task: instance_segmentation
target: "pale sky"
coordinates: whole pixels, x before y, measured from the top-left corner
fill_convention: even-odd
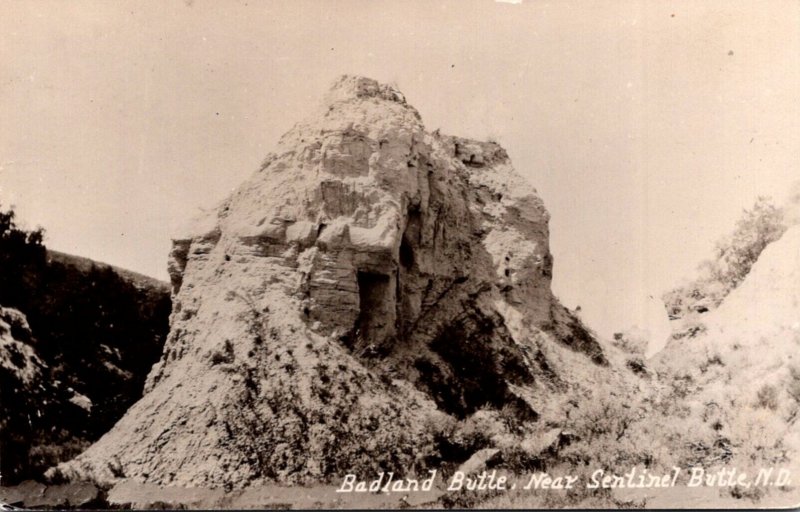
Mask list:
[[[644,321],[646,296],[657,295],[689,276],[700,261],[709,256],[715,240],[731,229],[742,209],[764,194],[781,200],[789,183],[800,176],[800,4],[796,1],[552,1],[230,1],[3,1],[0,5],[0,204],[14,205],[26,226],[44,225],[50,247],[165,278],[170,231],[202,207],[209,208],[256,169],[282,133],[311,111],[333,79],[346,72],[395,83],[421,114],[428,129],[499,142],[507,149],[517,169],[535,185],[551,214],[551,247],[555,260],[554,291],[568,307],[582,306],[584,319],[603,336]]]

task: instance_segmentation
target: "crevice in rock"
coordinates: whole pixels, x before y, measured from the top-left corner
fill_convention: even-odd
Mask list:
[[[414,251],[413,247],[409,244],[405,234],[400,245],[399,254],[400,263],[406,270],[410,269],[414,266],[415,260]]]
[[[369,344],[378,344],[393,332],[395,312],[394,308],[396,291],[394,285],[392,276],[375,272],[357,271],[357,282],[359,298],[359,314],[356,322],[354,352],[359,353],[369,348]]]
[[[418,204],[410,205],[407,211],[406,227],[401,238],[398,257],[396,291],[396,319],[395,332],[405,335],[410,324],[419,316],[420,302],[420,280],[424,279],[421,274],[418,262],[418,250],[422,250],[421,245],[422,215]]]

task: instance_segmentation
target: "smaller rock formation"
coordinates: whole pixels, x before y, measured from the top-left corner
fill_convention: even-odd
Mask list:
[[[677,398],[674,408],[682,408],[678,421],[692,430],[697,450],[705,458],[701,462],[723,462],[742,471],[751,470],[755,473],[762,467],[787,468],[794,472],[800,471],[800,439],[797,435],[797,419],[800,408],[800,361],[796,358],[800,343],[800,226],[795,226],[765,248],[740,285],[729,293],[718,307],[706,314],[704,331],[694,336],[672,340],[651,362]]]

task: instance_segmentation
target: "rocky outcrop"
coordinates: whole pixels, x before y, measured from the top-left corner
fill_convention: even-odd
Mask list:
[[[693,280],[665,293],[662,298],[672,324],[672,339],[692,338],[702,334],[706,329],[705,320],[709,312],[714,311],[725,299],[746,277],[764,249],[777,240],[794,224],[798,204],[796,197],[790,196],[782,206],[775,206],[769,197],[759,197],[751,209],[744,210],[733,231],[717,242],[713,259],[705,261],[698,269],[700,275]]]
[[[152,483],[237,487],[263,480],[294,482],[327,479],[345,472],[403,471],[406,475],[442,461],[440,425],[446,417],[464,418],[483,408],[501,410],[508,422],[517,424],[557,417],[567,396],[607,376],[606,358],[600,345],[574,315],[558,303],[550,289],[553,263],[548,244],[548,214],[534,189],[514,171],[507,154],[499,145],[426,132],[418,113],[395,88],[364,78],[345,76],[336,82],[317,115],[287,132],[259,170],[217,208],[174,239],[169,266],[173,289],[172,327],[161,358],[148,377],[145,395],[107,435],[76,459],[50,474],[108,482],[126,478]]]
[[[5,379],[9,382],[13,379],[15,383],[13,387],[18,387],[21,392],[39,387],[44,387],[43,380],[43,374],[46,367],[31,346],[32,336],[27,320],[23,314],[16,309],[0,307],[0,365]],[[4,390],[12,386],[3,386]]]

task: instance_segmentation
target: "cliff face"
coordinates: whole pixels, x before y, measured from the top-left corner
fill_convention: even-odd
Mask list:
[[[161,359],[149,375],[144,396],[109,433],[77,459],[58,468],[60,475],[109,482],[123,478],[166,484],[241,486],[258,480],[300,481],[321,480],[347,472],[402,470],[406,475],[446,459],[437,427],[447,418],[467,418],[482,407],[501,411],[508,421],[521,423],[558,417],[570,393],[583,392],[608,373],[605,354],[592,336],[551,294],[552,259],[548,246],[548,214],[534,189],[514,172],[506,152],[497,145],[426,132],[419,115],[396,89],[362,77],[342,77],[333,87],[317,115],[289,131],[261,168],[221,205],[174,240],[169,267],[173,289],[172,327]]]

